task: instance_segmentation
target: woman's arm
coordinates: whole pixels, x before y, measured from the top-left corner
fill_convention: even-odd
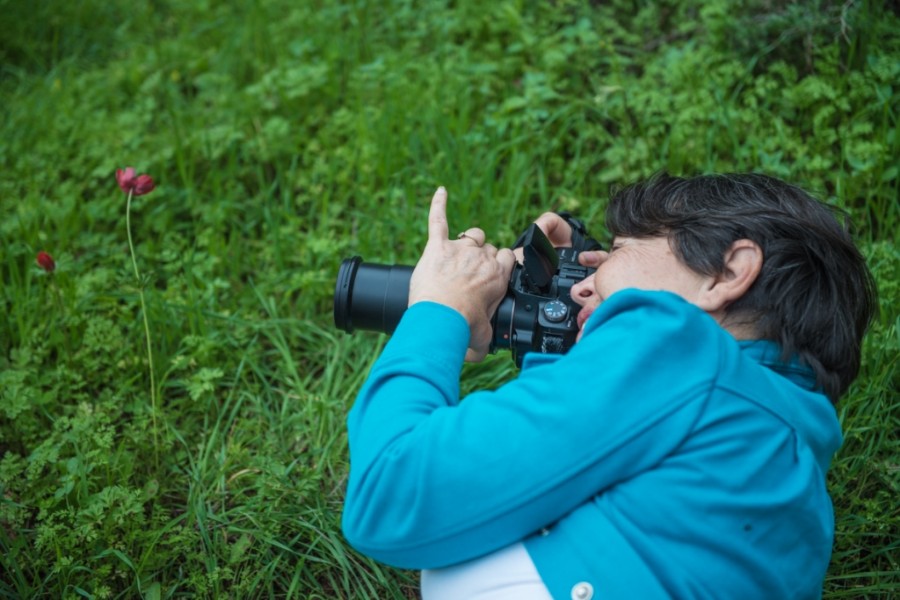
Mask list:
[[[477,392],[458,404],[458,379],[468,341],[468,324],[456,311],[427,301],[410,307],[371,373],[348,418],[351,470],[343,519],[344,534],[357,549],[383,562],[407,568],[432,568],[458,563],[520,540],[556,520],[605,489],[656,465],[686,437],[713,383],[721,331],[708,316],[670,293],[626,291],[611,296],[591,318],[584,337],[566,356],[543,355],[527,360],[520,377],[495,391]]]

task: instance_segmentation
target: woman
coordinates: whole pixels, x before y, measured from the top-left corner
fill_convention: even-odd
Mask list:
[[[491,339],[490,318],[504,294],[515,259],[512,250],[492,247],[477,227],[448,240],[445,189],[435,192],[429,216],[429,240],[410,282],[409,309],[371,372],[348,417],[351,469],[343,518],[344,535],[360,552],[397,567],[421,569],[425,600],[452,598],[819,598],[832,547],[833,516],[824,476],[842,437],[833,405],[859,371],[860,343],[875,306],[874,284],[860,253],[833,212],[800,189],[763,175],[716,175],[683,179],[662,175],[623,190],[610,201],[606,220],[614,239],[609,252],[582,253],[581,261],[598,270],[571,290],[581,307],[579,341],[566,355],[528,354],[518,377],[495,391],[476,391],[460,403],[459,377],[463,359],[481,360]],[[571,233],[565,221],[549,212],[537,220],[554,245],[565,246]]]

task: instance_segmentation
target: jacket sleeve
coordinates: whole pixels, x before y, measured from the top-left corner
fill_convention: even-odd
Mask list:
[[[468,340],[468,327],[459,313],[438,304],[420,303],[409,308],[360,392],[348,417],[351,466],[342,524],[345,536],[356,549],[382,562],[405,568],[435,568],[458,563],[509,545],[550,524],[618,482],[654,467],[688,435],[714,382],[719,344],[724,333],[709,316],[670,293],[626,291],[611,296],[590,318],[581,341],[565,355],[529,355],[520,376],[496,390],[475,392],[459,403],[459,377]]]

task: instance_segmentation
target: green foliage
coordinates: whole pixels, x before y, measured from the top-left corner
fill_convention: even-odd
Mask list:
[[[851,212],[880,287],[882,312],[866,341],[863,373],[839,408],[847,440],[830,473],[838,530],[825,597],[889,597],[900,592],[897,359],[900,342],[900,259],[898,255],[900,19],[893,5],[866,0],[594,2],[585,0],[415,3],[405,0],[208,2],[194,1],[35,3],[0,0],[0,454],[0,597],[196,597],[414,598],[416,575],[386,569],[352,552],[340,536],[339,519],[347,459],[342,420],[383,339],[372,334],[346,336],[333,331],[330,313],[336,268],[345,256],[412,264],[424,243],[427,200],[439,183],[449,188],[451,226],[479,225],[498,243],[510,243],[528,221],[549,208],[575,210],[599,231],[608,190],[664,168],[676,173],[757,170],[790,179]],[[133,202],[132,225],[145,288],[160,406],[151,408],[141,313],[125,236],[125,198],[115,185],[113,171],[130,164],[154,176],[159,189]],[[464,388],[500,385],[513,371],[504,355],[466,367]],[[58,268],[49,275],[33,264],[38,249],[52,253]]]

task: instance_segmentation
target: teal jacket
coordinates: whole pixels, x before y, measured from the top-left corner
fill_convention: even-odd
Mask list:
[[[464,318],[453,310],[430,302],[410,306],[365,382],[348,417],[351,466],[343,516],[344,536],[357,550],[384,563],[404,568],[436,568],[464,562],[522,540],[552,596],[566,599],[592,589],[598,598],[820,598],[833,541],[833,513],[824,478],[832,456],[842,442],[834,407],[815,387],[810,371],[795,362],[782,363],[778,347],[768,341],[738,342],[701,310],[670,293],[623,290],[606,299],[586,323],[582,339],[566,355],[528,354],[518,377],[495,390],[474,392],[459,402],[459,378],[470,334]]]

